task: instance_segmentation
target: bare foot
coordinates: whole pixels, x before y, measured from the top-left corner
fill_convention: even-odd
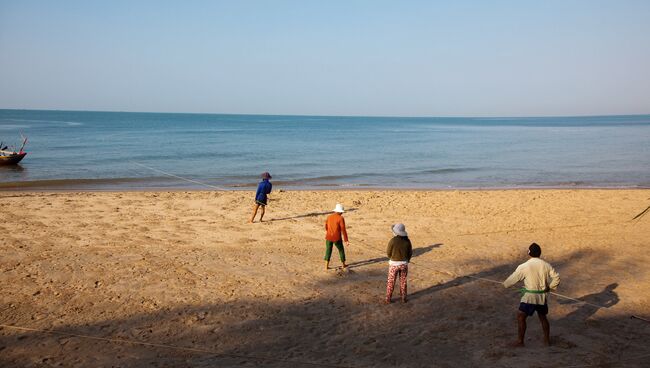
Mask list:
[[[525,346],[523,342],[517,341],[514,342],[509,346],[517,348],[519,347],[523,347]]]
[[[408,302],[407,298],[403,298],[401,299],[402,303],[407,303]]]
[[[383,304],[391,304],[391,300],[389,299],[385,299],[383,302]]]

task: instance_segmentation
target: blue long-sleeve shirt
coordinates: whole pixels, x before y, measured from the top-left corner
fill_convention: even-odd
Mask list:
[[[255,198],[256,201],[261,202],[261,203],[266,205],[267,203],[267,194],[271,193],[272,189],[272,186],[271,181],[270,183],[268,179],[263,179],[259,184],[257,190]]]

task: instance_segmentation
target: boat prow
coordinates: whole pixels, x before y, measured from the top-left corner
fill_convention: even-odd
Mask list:
[[[0,142],[0,166],[7,165],[16,165],[25,157],[27,153],[23,150],[27,142],[27,138],[21,134],[22,139],[23,137],[22,145],[18,151],[12,150],[7,150],[8,147],[6,146],[3,147],[4,144]]]
[[[27,152],[21,152],[19,153],[12,153],[8,155],[0,155],[0,165],[14,165],[19,163],[27,154]]]

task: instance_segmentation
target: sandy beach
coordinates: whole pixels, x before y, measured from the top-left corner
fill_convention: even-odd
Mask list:
[[[650,365],[650,323],[634,316],[650,320],[650,215],[631,220],[650,205],[650,190],[575,190],[415,191],[274,191],[263,223],[248,224],[253,196],[250,191],[98,192],[0,192],[2,206],[0,276],[0,367],[204,367],[227,366],[250,367],[467,367],[488,366],[513,367],[605,366],[638,367]],[[508,346],[516,337],[515,313],[520,293],[487,280],[503,281],[525,259],[528,245],[534,241],[542,245],[542,257],[555,266],[563,278],[558,293],[590,303],[586,304],[552,296],[549,304],[552,347],[543,346],[538,318],[529,319],[526,347],[517,349]],[[380,304],[385,291],[387,264],[384,250],[391,235],[389,226],[397,221],[405,223],[415,250],[409,272],[409,303]],[[350,270],[324,269],[324,220],[337,201],[343,203],[351,243],[347,251]],[[335,249],[331,266],[340,265]]]

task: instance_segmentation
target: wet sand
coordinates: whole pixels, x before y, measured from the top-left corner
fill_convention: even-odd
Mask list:
[[[108,367],[319,366],[374,367],[460,367],[493,366],[513,367],[600,366],[649,366],[650,323],[630,317],[634,315],[650,320],[650,214],[631,220],[650,205],[650,190],[580,190],[412,191],[285,191],[272,193],[264,223],[248,224],[253,196],[251,192],[0,192],[2,206],[0,276],[0,324],[73,334],[165,345],[155,346],[60,335],[0,327],[0,367]],[[544,348],[538,318],[529,319],[526,348],[509,348],[516,335],[515,311],[519,301],[518,292],[478,278],[501,281],[526,259],[526,248],[533,240],[543,247],[542,257],[552,263],[563,277],[558,293],[584,300],[593,306],[551,296],[549,316],[553,346]],[[405,223],[416,252],[409,270],[410,303],[381,305],[385,290],[387,264],[384,249],[391,236],[389,226],[397,221]],[[351,246],[346,249],[350,270],[324,269],[324,220],[337,201],[344,204]],[[340,265],[334,249],[331,266]]]

